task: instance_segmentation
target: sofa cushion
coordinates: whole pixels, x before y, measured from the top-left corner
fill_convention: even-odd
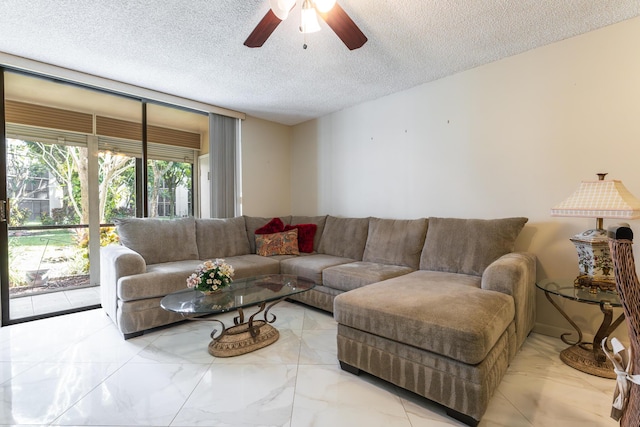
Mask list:
[[[477,219],[435,218],[429,218],[429,225],[420,262],[420,269],[476,275],[481,276],[487,266],[503,255],[514,250],[515,241],[526,222],[528,218],[517,217],[487,220]]]
[[[248,216],[244,215],[247,235],[249,241],[250,249],[250,253],[254,254],[256,253],[255,240],[255,231],[260,228],[264,226],[273,220],[273,218],[269,218]],[[290,216],[278,217],[284,225],[290,224]]]
[[[264,257],[254,254],[248,254],[225,258],[225,261],[234,268],[234,280],[268,274],[280,274],[280,264],[276,257]]]
[[[414,269],[418,269],[427,230],[427,219],[402,220],[371,218],[369,222],[368,235],[362,261],[377,263],[404,266]]]
[[[324,229],[327,217],[326,215],[318,216],[300,216],[292,215],[290,224],[294,225],[299,224],[315,224],[317,228],[315,234],[313,238],[313,251],[317,251],[319,246],[320,242]]]
[[[314,239],[317,229],[317,224],[305,224],[287,225],[284,227],[284,231],[297,230],[298,248],[299,252],[312,253],[314,249]]]
[[[288,255],[299,255],[298,244],[298,232],[297,228],[292,230],[269,234],[256,234],[256,253],[261,256]]]
[[[341,218],[328,216],[325,225],[321,240],[319,245],[318,252],[329,255],[351,259],[359,261],[362,260],[364,249],[366,243],[368,231],[369,218]]]
[[[340,294],[334,299],[334,317],[338,323],[395,341],[436,353],[469,364],[477,364],[483,360],[513,321],[515,312],[513,300],[510,296],[497,292],[478,288],[480,279],[474,276],[432,271],[416,271],[411,273]]]
[[[395,277],[410,273],[415,270],[409,267],[397,265],[391,265],[360,261],[329,267],[323,270],[322,275],[323,285],[326,287],[336,289],[343,291],[347,291]]]
[[[170,262],[148,265],[146,273],[122,277],[117,283],[117,293],[119,300],[128,301],[157,297],[162,297],[170,293],[187,288],[186,280],[196,269],[201,264],[201,260],[188,260],[182,261]]]
[[[236,218],[216,219],[196,219],[196,240],[200,259],[205,260],[239,255],[250,254],[250,249],[249,242],[246,231],[244,217],[234,217]]]
[[[324,269],[341,264],[349,263],[356,260],[324,254],[313,254],[311,255],[305,255],[280,261],[280,270],[281,274],[288,274],[300,276],[311,280],[318,285],[322,284],[323,278],[322,274]]]
[[[117,292],[118,298],[124,301],[129,301],[157,297],[163,297],[172,292],[187,288],[186,280],[201,264],[202,260],[187,260],[183,261],[160,263],[147,266],[147,272],[120,278],[117,284]],[[234,268],[234,280],[266,274],[278,274],[280,270],[279,261],[271,258],[263,257],[253,254],[225,257],[226,262]]]
[[[185,260],[194,260],[199,258],[196,237],[195,219],[192,217],[169,220],[150,218],[126,218],[114,219],[121,244],[139,253],[144,259],[147,264],[153,264]]]

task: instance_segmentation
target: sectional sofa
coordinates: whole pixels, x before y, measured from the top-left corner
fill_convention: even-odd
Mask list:
[[[223,258],[235,268],[236,278],[275,273],[292,274],[312,279],[317,285],[313,290],[294,296],[296,300],[332,313],[338,324],[338,359],[343,370],[358,374],[362,370],[444,405],[449,415],[475,426],[486,410],[488,402],[514,356],[531,330],[535,320],[535,257],[528,253],[514,251],[514,243],[527,220],[523,217],[488,220],[447,218],[403,220],[372,218],[344,218],[332,216],[291,216],[276,218],[240,217],[226,219],[122,219],[116,223],[121,244],[104,247],[101,251],[102,307],[127,339],[146,330],[181,320],[179,315],[160,309],[160,301],[166,294],[185,288],[187,278],[204,259]]]

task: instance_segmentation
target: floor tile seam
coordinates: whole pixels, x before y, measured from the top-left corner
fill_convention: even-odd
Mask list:
[[[0,383],[0,387],[2,387],[6,384],[10,382],[21,375],[29,371],[39,364],[41,362],[33,361],[31,362],[17,362],[18,363],[27,363],[31,365],[27,368],[19,372],[15,375],[8,378],[4,381]],[[0,361],[0,363],[16,363],[16,362],[10,361],[9,362],[5,361]]]
[[[505,374],[506,375],[517,377],[549,380],[555,384],[563,384],[562,380],[565,380],[577,385],[578,384],[584,388],[588,388],[592,391],[607,394],[607,393],[589,382],[585,377],[588,374],[580,372],[566,365],[558,365],[558,367],[562,368],[563,372],[547,373],[547,375],[542,376],[537,372],[529,370],[512,369],[511,365]],[[613,388],[616,382],[612,379],[612,386],[611,393],[613,393]]]
[[[298,349],[295,367],[295,381],[293,385],[293,394],[291,402],[291,407],[289,415],[289,422],[290,426],[293,419],[293,416],[295,405],[298,387],[298,383],[300,376],[300,361],[302,350],[302,346],[304,331],[304,325],[306,317],[306,309],[304,309],[302,313],[302,324],[300,330],[300,335],[296,335],[298,338]]]
[[[493,396],[491,398],[492,401],[498,393],[501,396],[513,407],[515,411],[519,414],[528,422],[531,427],[535,427],[533,420],[529,419],[523,411],[521,411],[519,407],[513,402],[503,393],[498,389],[496,389]]]
[[[110,326],[111,325],[106,325],[96,330],[89,332],[82,337],[67,345],[62,349],[48,358],[51,359],[59,355],[62,355],[74,346],[87,346],[87,340],[91,339],[95,334]],[[126,360],[110,361],[100,363],[122,363],[123,365],[129,362],[141,352],[145,348],[149,345],[147,344]],[[68,363],[97,363],[95,362],[72,361]],[[46,362],[46,360],[42,360],[42,362]]]
[[[340,369],[340,366],[337,360],[333,363],[301,363],[297,366],[300,367],[315,367],[324,366],[335,367],[339,369]]]
[[[70,410],[76,405],[104,384],[107,380],[113,376],[125,366],[126,362],[116,368],[109,374],[107,375],[93,387],[88,390],[88,391],[77,398],[74,402],[70,403],[68,407],[61,411],[48,425],[61,425],[55,423],[59,420]],[[68,364],[89,364],[96,365],[96,362],[68,362]],[[101,362],[100,364],[108,365],[113,364],[117,364],[117,362]]]
[[[204,369],[199,380],[195,383],[193,388],[183,401],[171,419],[171,421],[166,425],[172,426],[176,419],[187,403],[192,397],[207,373],[211,370],[213,366],[213,362],[210,362],[208,368]],[[185,427],[184,425],[180,427]]]
[[[599,392],[612,399],[614,392],[616,384],[616,379],[610,379],[611,383],[610,391],[605,391],[590,382],[589,378],[585,378],[581,376],[578,379],[583,387],[588,387],[594,392]],[[590,374],[585,374],[588,375]]]
[[[88,337],[91,333],[90,331],[87,335],[77,339],[72,342],[66,342],[59,350],[49,354],[43,354],[35,360],[19,360],[13,359],[9,362],[23,362],[30,363],[28,362],[39,363],[58,363],[52,360],[57,356],[65,352],[74,345],[78,345]],[[63,363],[64,361],[59,362]]]
[[[32,297],[30,297],[29,300],[30,305],[31,309],[31,315],[35,315],[35,309],[34,302]]]
[[[308,318],[307,313],[314,313],[318,314],[317,310],[313,310],[306,308],[304,310],[304,316],[302,326],[303,331],[308,330],[308,331],[319,330],[331,330],[336,329],[337,331],[337,323],[336,323],[330,327],[311,327],[311,325],[307,325],[307,320]],[[332,314],[328,312],[324,313],[320,313],[332,318]]]
[[[66,413],[88,396],[107,382],[110,378],[114,376],[131,362],[129,361],[123,363],[106,376],[92,388],[80,397],[67,408],[65,409],[52,421],[48,425],[64,426],[64,424],[56,424],[56,422],[62,418]],[[185,404],[196,389],[208,371],[210,366],[202,370],[202,375],[190,393],[173,416],[171,421],[173,422]],[[109,424],[101,425],[92,425],[92,427],[123,427],[120,425],[115,425]],[[195,364],[183,363],[172,363],[168,362],[162,364],[181,365],[195,365]],[[96,364],[91,362],[70,362],[70,364],[89,363]],[[102,362],[102,364],[115,364],[119,362]],[[143,425],[138,425],[138,427],[146,427]],[[148,427],[159,427],[154,425]],[[167,426],[172,425],[169,422]],[[198,365],[207,365],[205,364],[197,364]],[[149,365],[157,365],[156,363]]]
[[[63,290],[62,294],[70,306],[73,306],[73,303],[69,297],[69,296],[66,291],[65,293]]]
[[[613,402],[613,399],[614,393],[616,386],[616,382],[615,380],[611,380],[612,382],[610,390],[606,391],[605,391],[601,389],[595,385],[585,380],[585,381],[589,386],[602,393]]]
[[[525,415],[516,404],[509,399],[506,394],[501,392],[500,390],[496,390],[496,393],[500,393],[504,398],[507,402],[508,401],[532,426],[536,426],[534,421]],[[587,382],[581,379],[581,374],[577,376],[571,376],[570,378],[572,386],[577,386],[582,385]],[[533,372],[527,372],[525,376],[535,378],[540,378]],[[593,386],[589,384],[591,388],[595,389],[591,391],[601,392],[602,391]],[[566,403],[567,406],[572,406],[580,409],[579,407]],[[553,378],[547,378],[548,380],[553,381]],[[581,384],[577,384],[579,380]],[[535,411],[534,414],[535,415],[538,411]],[[573,369],[568,367],[567,367],[569,369]],[[583,375],[588,375],[587,373]]]
[[[400,403],[402,407],[410,426],[413,427],[414,425],[409,414],[406,404],[409,403],[409,400],[404,398],[400,396],[399,392],[397,390],[393,393],[400,399]]]
[[[289,414],[289,427],[293,427],[292,423],[293,419],[293,417],[296,405],[296,400],[298,393],[298,383],[300,379],[300,364],[298,363],[295,367],[295,380],[293,388],[293,396],[291,402],[291,410]]]

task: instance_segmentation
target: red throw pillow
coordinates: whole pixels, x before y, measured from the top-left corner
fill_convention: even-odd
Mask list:
[[[275,217],[265,225],[255,230],[254,234],[269,234],[278,233],[284,231],[284,224],[280,218]]]
[[[296,225],[286,225],[284,228],[285,231],[297,228],[298,230],[298,246],[300,252],[309,253],[313,252],[313,247],[315,234],[317,230],[317,224],[298,224]]]

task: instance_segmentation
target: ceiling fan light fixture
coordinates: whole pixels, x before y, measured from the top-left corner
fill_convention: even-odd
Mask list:
[[[296,0],[278,0],[279,7],[282,9],[285,9],[289,11],[295,6],[296,2]]]
[[[328,13],[334,6],[336,2],[336,0],[314,0],[315,5],[317,10],[321,13]]]
[[[280,0],[270,0],[270,7],[272,11],[276,16],[279,19],[283,21],[288,17],[291,7],[286,7],[286,1]]]
[[[312,0],[305,0],[302,6],[300,31],[303,33],[311,33],[320,31],[320,27],[318,21],[316,11],[311,1]]]
[[[301,15],[301,21],[299,29],[303,34],[321,30],[316,16],[320,15],[328,27],[333,31],[349,50],[357,49],[363,46],[368,40],[357,25],[335,0],[301,0],[302,6]],[[269,0],[270,8],[245,41],[244,45],[250,48],[257,48],[262,46],[276,29],[297,5],[297,0]],[[306,38],[303,48],[307,49]],[[324,13],[320,10],[329,10]]]

